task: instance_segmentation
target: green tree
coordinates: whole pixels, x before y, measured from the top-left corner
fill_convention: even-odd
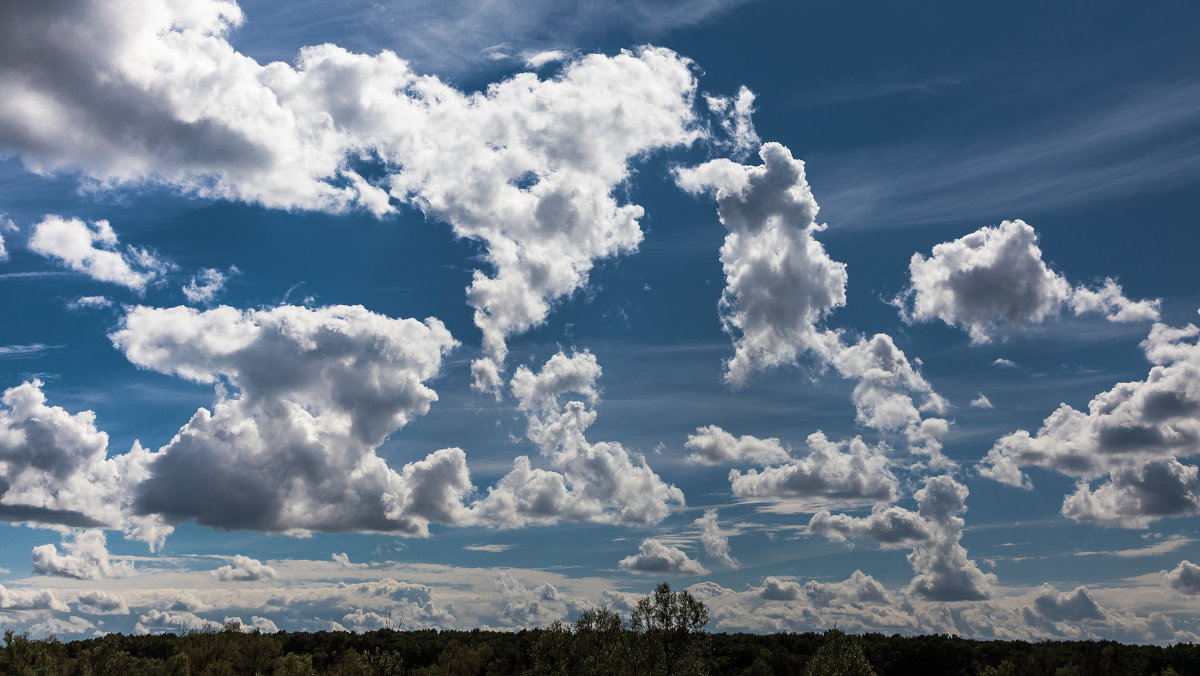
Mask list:
[[[709,612],[703,603],[693,597],[686,591],[672,592],[668,583],[662,582],[651,595],[640,600],[630,617],[630,627],[638,637],[635,654],[636,672],[645,674],[666,676],[677,674],[705,674],[709,672],[708,643],[702,630],[709,620]]]
[[[594,608],[583,611],[576,622],[571,648],[570,673],[588,676],[618,673],[627,673],[631,670],[630,637],[625,624],[619,614],[608,609]]]
[[[875,672],[868,661],[860,644],[853,638],[835,627],[825,632],[823,644],[808,662],[805,672],[807,676],[875,676]]]

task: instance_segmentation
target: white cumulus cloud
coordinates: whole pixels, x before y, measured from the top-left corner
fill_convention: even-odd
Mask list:
[[[699,562],[691,558],[681,549],[667,545],[654,538],[646,538],[641,543],[637,554],[623,558],[618,564],[621,569],[629,572],[649,574],[687,575],[702,575],[708,572]]]
[[[34,226],[28,245],[30,250],[40,255],[52,258],[69,268],[83,273],[98,281],[113,283],[140,292],[173,266],[161,260],[150,251],[133,247],[120,248],[117,236],[108,222],[104,220],[87,223],[79,219],[49,215]]]
[[[33,569],[36,574],[76,578],[86,580],[98,580],[106,578],[125,577],[134,574],[134,565],[129,561],[117,562],[112,561],[108,551],[105,533],[101,530],[88,530],[72,533],[70,542],[63,538],[63,551],[60,553],[54,544],[39,545],[32,549],[32,558]]]
[[[445,448],[394,472],[374,451],[388,435],[427,411],[438,395],[423,383],[438,374],[442,358],[456,343],[438,320],[393,319],[354,305],[317,308],[284,306],[244,311],[223,306],[203,312],[190,308],[130,308],[110,338],[134,364],[202,383],[219,383],[217,400],[211,411],[202,407],[150,461],[147,480],[137,486],[136,509],[175,522],[192,519],[209,526],[283,531],[363,529],[425,535],[429,520],[454,520],[468,482],[463,451]]]
[[[714,508],[705,509],[703,516],[695,520],[694,524],[702,528],[701,541],[708,556],[731,568],[738,568],[740,564],[737,559],[732,556],[727,535],[721,530],[718,520],[718,511]]]
[[[640,455],[635,455],[616,442],[590,442],[584,434],[598,416],[592,405],[598,395],[596,381],[602,372],[593,355],[585,352],[568,357],[560,352],[549,359],[537,373],[521,365],[511,380],[511,389],[527,419],[527,438],[537,445],[552,469],[535,468],[527,455],[516,458],[513,470],[488,489],[487,495],[470,506],[474,515],[481,523],[506,527],[553,523],[562,519],[645,525],[662,521],[675,505],[684,504],[683,491],[663,481]]]
[[[1181,464],[1177,458],[1200,454],[1200,347],[1196,342],[1200,329],[1192,325],[1178,329],[1156,323],[1141,345],[1152,366],[1145,380],[1120,383],[1092,398],[1086,413],[1064,404],[1045,419],[1036,434],[1022,429],[998,439],[979,468],[980,474],[1006,484],[1031,488],[1031,480],[1020,468],[1034,465],[1080,479],[1077,491],[1065,499],[1062,513],[1073,519],[1107,525],[1140,528],[1158,518],[1188,515],[1200,510],[1200,498],[1197,494],[1197,467]],[[1089,483],[1107,474],[1110,480],[1093,489]]]
[[[275,569],[256,559],[243,555],[234,555],[232,564],[222,566],[212,571],[213,576],[222,581],[258,581],[275,579],[278,575]]]
[[[991,596],[997,576],[980,570],[960,542],[965,521],[958,515],[966,509],[967,488],[946,474],[926,479],[924,487],[915,493],[919,509],[915,513],[898,507],[876,508],[868,517],[855,517],[823,511],[813,515],[809,525],[810,531],[838,540],[850,537],[869,537],[887,548],[913,547],[907,558],[915,573],[909,589],[920,597],[934,601],[982,600]]]
[[[837,335],[817,325],[835,308],[845,304],[846,266],[829,258],[822,245],[811,234],[824,228],[814,220],[819,208],[806,181],[803,161],[794,159],[787,148],[777,143],[766,143],[758,150],[763,164],[750,167],[722,158],[694,167],[676,170],[676,183],[686,191],[696,194],[714,192],[720,220],[729,231],[719,254],[727,282],[720,304],[722,324],[734,341],[734,355],[726,364],[725,380],[735,387],[746,385],[753,373],[792,363],[805,351],[827,356],[837,346]]]
[[[948,325],[961,327],[969,333],[972,343],[988,343],[1004,328],[1015,329],[1041,323],[1069,307],[1077,315],[1090,312],[1101,313],[1111,321],[1146,321],[1159,319],[1159,300],[1131,301],[1124,296],[1120,285],[1108,278],[1099,289],[1074,286],[1045,263],[1034,228],[1023,221],[1003,221],[999,226],[982,228],[961,238],[935,245],[929,258],[917,252],[910,261],[910,287],[894,300],[907,321],[928,321],[939,319]]]
[[[780,465],[757,470],[752,469],[744,474],[738,470],[732,470],[728,476],[734,496],[741,498],[821,498],[835,500],[861,500],[890,502],[896,498],[898,481],[888,468],[889,462],[881,447],[868,446],[859,436],[848,442],[836,443],[829,440],[823,433],[818,432],[809,436],[806,442],[810,452],[806,456]]]

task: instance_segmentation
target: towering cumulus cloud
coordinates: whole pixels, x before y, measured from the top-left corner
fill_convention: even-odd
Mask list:
[[[1196,467],[1180,463],[1178,458],[1200,454],[1200,328],[1190,324],[1180,329],[1157,323],[1141,345],[1153,366],[1145,380],[1121,383],[1091,399],[1086,413],[1063,404],[1046,419],[1035,435],[1021,429],[998,440],[984,460],[979,473],[1005,484],[1032,488],[1032,481],[1020,468],[1033,465],[1078,478],[1077,492],[1066,498],[1061,512],[1072,519],[1114,526],[1142,528],[1159,518],[1191,514],[1200,511]],[[1093,490],[1091,482],[1108,474],[1109,479]]]
[[[819,208],[806,181],[803,162],[793,158],[787,147],[771,142],[760,147],[761,166],[746,166],[724,158],[676,171],[676,184],[690,193],[715,192],[720,221],[730,230],[719,253],[727,282],[719,306],[723,325],[734,341],[734,356],[726,362],[725,381],[735,388],[745,385],[756,372],[796,362],[805,353],[822,367],[833,365],[843,377],[857,381],[853,397],[860,423],[881,431],[903,431],[912,449],[929,455],[933,464],[948,464],[939,451],[949,424],[942,418],[922,418],[923,411],[943,415],[948,405],[919,374],[889,335],[881,334],[844,344],[842,333],[820,325],[832,310],[845,304],[846,265],[831,259],[812,234],[825,228],[814,220]],[[698,437],[693,459],[702,462],[715,461],[720,454],[763,453],[763,449],[716,444]],[[913,400],[913,394],[924,398],[919,407]]]
[[[1123,295],[1122,288],[1110,278],[1098,289],[1072,285],[1044,262],[1034,229],[1024,221],[1005,221],[998,226],[982,228],[959,239],[934,246],[930,257],[915,253],[910,262],[910,287],[894,301],[906,320],[925,321],[939,319],[949,325],[963,327],[975,343],[988,343],[1003,326],[1013,329],[1040,323],[1059,314],[1064,307],[1070,307],[1076,315],[1091,312],[1103,313],[1109,321],[1133,321],[1158,320],[1159,300],[1131,301]]]
[[[204,312],[189,308],[131,308],[110,338],[135,364],[198,382],[218,384],[218,399],[211,411],[202,407],[149,462],[147,479],[138,486],[134,507],[139,513],[160,515],[172,523],[190,519],[209,526],[273,531],[368,530],[426,534],[429,520],[453,521],[463,492],[469,488],[464,453],[457,449],[444,449],[394,472],[374,451],[389,434],[426,412],[438,395],[423,383],[437,374],[443,357],[456,343],[438,320],[391,319],[356,306],[310,308],[285,306],[245,312],[224,306]]]
[[[865,537],[877,540],[884,548],[913,547],[908,559],[916,574],[909,589],[920,596],[933,601],[979,600],[989,597],[996,579],[994,575],[983,573],[960,543],[965,521],[958,515],[966,509],[967,488],[948,475],[927,478],[924,487],[914,493],[919,507],[916,513],[897,507],[874,510],[868,517],[855,517],[823,511],[813,515],[809,525],[811,531],[838,540],[854,537]]]
[[[734,339],[735,354],[726,364],[725,380],[737,388],[746,384],[754,372],[794,362],[806,350],[827,359],[839,343],[835,333],[816,326],[831,310],[845,303],[846,266],[829,258],[821,244],[811,234],[824,228],[814,220],[819,209],[805,178],[803,161],[794,159],[787,148],[777,143],[767,143],[759,150],[762,166],[745,166],[724,158],[676,171],[678,185],[691,193],[715,192],[719,218],[729,231],[720,253],[727,283],[720,304],[723,326]]]
[[[233,49],[226,36],[244,20],[239,6],[226,0],[120,0],[71,3],[6,3],[0,9],[0,94],[8,102],[0,116],[0,144],[17,150],[28,168],[42,172],[73,168],[107,183],[158,181],[198,194],[255,202],[274,207],[338,211],[360,207],[380,216],[396,211],[393,201],[410,204],[451,225],[457,235],[484,242],[491,271],[477,271],[467,295],[484,338],[486,356],[474,368],[478,387],[499,389],[507,336],[543,322],[553,302],[583,286],[596,259],[635,249],[641,240],[641,206],[618,202],[613,189],[629,176],[631,160],[655,149],[688,144],[701,134],[694,103],[696,83],[687,60],[666,49],[646,48],[613,56],[588,56],[567,65],[552,80],[525,73],[469,95],[431,76],[419,76],[396,54],[360,55],[329,44],[302,49],[294,66],[279,62],[263,65]],[[383,177],[370,182],[350,165],[363,160],[380,168]],[[740,95],[736,110],[747,114],[752,95]],[[731,132],[745,139],[751,132],[745,124]]]

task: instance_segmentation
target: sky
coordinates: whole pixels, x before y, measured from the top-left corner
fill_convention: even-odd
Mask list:
[[[1107,3],[885,4],[733,0],[572,3],[163,0],[0,2],[0,625],[39,637],[178,631],[226,624],[293,631],[547,626],[599,605],[622,613],[664,579],[710,607],[710,631],[869,631],[1010,639],[1107,638],[1148,644],[1199,638],[1200,291],[1194,282],[1200,178],[1200,7],[1179,1],[1134,8]]]

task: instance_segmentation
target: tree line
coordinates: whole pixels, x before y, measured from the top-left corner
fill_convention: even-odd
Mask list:
[[[327,675],[496,676],[512,675],[555,676],[630,674],[654,676],[706,674],[806,676],[920,674],[924,676],[1006,676],[1023,675],[1054,676],[1138,674],[1153,675],[1200,674],[1200,646],[1185,643],[1170,646],[1128,645],[1110,641],[1044,641],[1040,642],[971,640],[949,635],[904,636],[873,633],[853,637],[836,628],[821,633],[733,634],[704,632],[710,616],[704,604],[685,591],[672,592],[665,582],[638,603],[627,620],[609,609],[588,609],[572,624],[516,632],[383,629],[359,634],[344,632],[245,632],[235,623],[218,630],[144,636],[112,635],[63,643],[54,638],[35,639],[6,630],[0,656],[0,674],[21,676],[139,674],[176,676],[252,674],[287,676]]]

